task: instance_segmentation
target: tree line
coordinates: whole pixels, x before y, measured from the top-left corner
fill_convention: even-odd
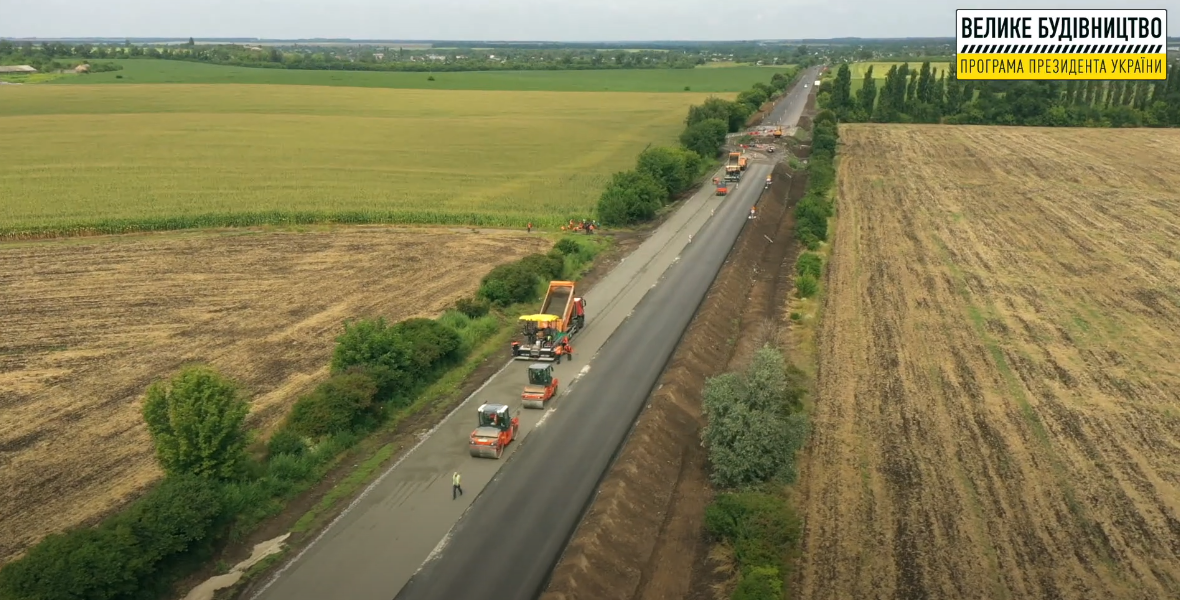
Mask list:
[[[175,583],[207,561],[229,542],[240,541],[266,518],[281,512],[287,500],[319,481],[341,454],[384,423],[410,409],[424,389],[461,362],[499,330],[511,304],[536,300],[542,286],[552,278],[575,275],[600,248],[595,240],[566,237],[545,254],[535,254],[496,268],[481,280],[479,290],[436,319],[415,318],[391,324],[380,318],[346,322],[332,353],[329,378],[298,399],[287,416],[265,444],[257,439],[259,432],[247,430],[249,399],[238,384],[206,365],[187,366],[166,381],[157,381],[147,389],[141,411],[165,479],[143,496],[95,526],[78,528],[46,537],[19,559],[0,568],[0,598],[7,600],[142,600],[170,596]]]
[[[849,64],[841,64],[831,85],[820,91],[820,100],[843,122],[878,122],[1110,127],[1180,127],[1180,61],[1170,65],[1167,80],[1136,81],[960,81],[955,76],[955,64],[952,60],[948,70],[935,76],[928,61],[915,69],[908,64],[892,65],[882,81],[876,77],[871,66],[864,75],[862,86],[854,94]]]
[[[790,74],[775,73],[769,83],[756,83],[748,90],[741,92],[733,102],[712,96],[701,104],[690,106],[678,147],[661,146],[646,149],[639,155],[635,169],[613,174],[597,204],[597,215],[603,224],[609,226],[628,226],[652,220],[663,206],[676,199],[695,184],[703,169],[711,164],[726,141],[727,134],[739,131],[762,105],[778,96],[790,85],[797,70]]]
[[[189,43],[176,45],[94,44],[84,43],[71,45],[59,42],[41,43],[0,41],[0,60],[24,64],[45,63],[56,58],[87,59],[135,58],[190,61],[222,65],[264,68],[322,70],[404,71],[545,70],[676,69],[689,69],[706,61],[702,57],[674,51],[637,51],[577,49],[524,49],[484,50],[348,47],[271,46],[264,48],[233,44],[198,45],[190,38]]]

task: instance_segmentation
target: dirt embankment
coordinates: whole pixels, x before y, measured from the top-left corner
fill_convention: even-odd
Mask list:
[[[705,563],[709,545],[703,535],[703,513],[711,498],[705,452],[700,441],[701,416],[700,395],[706,378],[720,373],[724,366],[745,361],[774,330],[782,315],[778,314],[792,283],[791,274],[797,247],[792,238],[794,200],[802,195],[804,174],[790,178],[785,165],[775,168],[775,182],[759,201],[759,217],[746,226],[689,328],[615,464],[606,477],[595,500],[555,570],[542,600],[710,598],[709,588],[696,573]]]

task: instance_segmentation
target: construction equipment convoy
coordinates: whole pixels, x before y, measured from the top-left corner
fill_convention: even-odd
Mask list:
[[[508,445],[515,439],[519,428],[519,417],[512,417],[509,413],[509,407],[501,404],[483,404],[478,409],[478,427],[470,434],[469,449],[471,456],[492,458],[499,459]]]
[[[523,406],[527,408],[543,409],[546,402],[555,396],[558,388],[558,379],[553,376],[553,366],[549,364],[535,363],[528,367],[528,384],[524,386],[522,394]]]
[[[524,337],[524,341],[518,340],[512,342],[513,355],[515,359],[528,359],[560,362],[561,357],[566,353],[566,342],[579,330],[585,326],[585,300],[575,296],[575,283],[568,281],[551,281],[539,314],[520,316]]]

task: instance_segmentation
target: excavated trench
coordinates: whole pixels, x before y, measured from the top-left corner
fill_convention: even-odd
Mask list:
[[[701,392],[706,378],[743,365],[764,341],[774,340],[793,281],[793,264],[799,249],[792,236],[794,203],[804,194],[806,173],[792,174],[781,162],[774,169],[774,184],[759,198],[759,217],[747,223],[679,345],[635,427],[599,489],[598,494],[552,574],[542,600],[712,598],[708,559],[709,543],[703,533],[704,511],[711,499],[705,451],[701,444]]]

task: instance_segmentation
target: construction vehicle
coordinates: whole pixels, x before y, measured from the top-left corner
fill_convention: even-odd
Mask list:
[[[571,281],[551,281],[541,307],[540,314],[558,315],[561,321],[559,330],[572,334],[584,327],[585,317],[585,304],[583,299],[575,296],[575,283]]]
[[[517,359],[548,360],[559,361],[565,351],[561,343],[564,338],[571,337],[585,326],[585,300],[575,295],[576,290],[574,281],[551,281],[539,314],[520,316],[524,339],[512,342],[513,357]]]
[[[728,155],[728,161],[725,167],[726,174],[728,175],[740,172],[741,168],[739,163],[740,157],[740,152],[730,152]]]
[[[728,192],[728,184],[723,182],[717,184],[716,191],[716,196],[726,196]]]
[[[782,128],[776,127],[773,132],[773,137],[777,138],[781,138],[783,134]]]
[[[512,350],[514,359],[549,361],[560,363],[561,359],[567,354],[567,346],[568,338],[572,337],[571,332],[562,330],[560,316],[546,314],[523,315],[519,320],[523,323],[524,341],[512,341]]]
[[[523,407],[528,408],[544,409],[546,402],[555,397],[558,387],[558,379],[553,376],[553,366],[549,364],[535,363],[528,367],[528,383],[524,388],[522,393]]]
[[[748,157],[742,154],[739,158],[739,167],[740,171],[745,171],[748,166]]]
[[[508,406],[500,404],[483,404],[478,409],[478,426],[471,434],[469,444],[469,451],[472,457],[482,457],[499,459],[508,445],[515,439],[519,428],[519,417],[510,416]]]

